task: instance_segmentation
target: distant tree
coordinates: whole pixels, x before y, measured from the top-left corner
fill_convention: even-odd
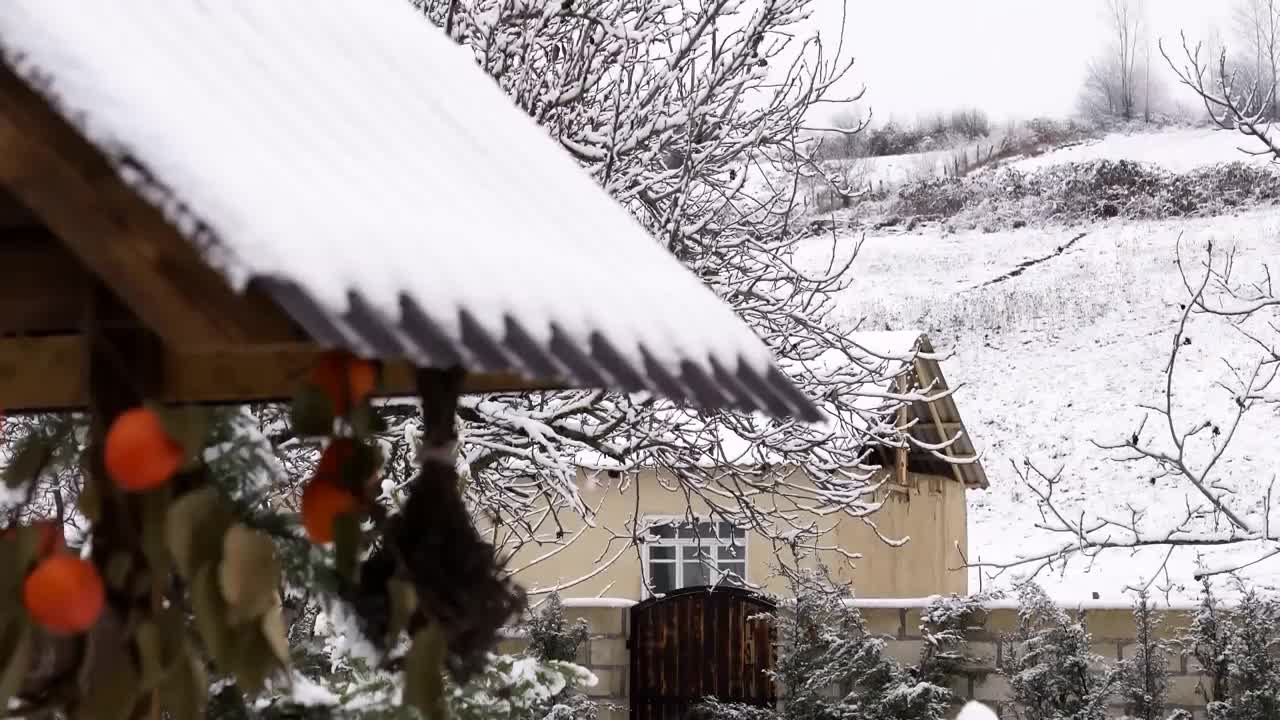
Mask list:
[[[833,113],[830,120],[831,127],[822,133],[822,141],[827,157],[841,157],[845,158],[857,156],[863,143],[863,132],[870,119],[870,114],[863,111],[855,102],[843,103],[839,110]]]
[[[545,600],[542,607],[529,620],[530,650],[534,655],[544,660],[571,662],[575,660],[581,645],[589,639],[590,629],[585,620],[580,618],[570,625],[564,616],[563,605],[559,594],[553,592]]]
[[[1230,697],[1230,661],[1231,629],[1229,613],[1220,608],[1209,579],[1205,577],[1202,581],[1202,594],[1191,625],[1182,641],[1184,651],[1196,659],[1202,669],[1201,690],[1208,704],[1221,703]]]
[[[1079,101],[1079,111],[1087,118],[1096,122],[1106,121],[1117,116],[1117,108],[1119,104],[1119,89],[1117,85],[1118,72],[1114,68],[1110,55],[1092,58],[1086,66],[1084,83]]]
[[[1256,107],[1251,109],[1263,111],[1270,120],[1278,117],[1277,93],[1280,71],[1280,0],[1236,0],[1233,15],[1234,41],[1242,51],[1237,61],[1238,71],[1247,77],[1247,82],[1257,88]]]
[[[1144,31],[1144,16],[1145,4],[1140,0],[1107,0],[1107,15],[1113,39],[1112,51],[1115,55],[1116,66],[1118,70],[1120,113],[1125,121],[1133,119],[1137,104],[1137,79],[1135,70],[1138,56],[1137,49],[1140,36]]]
[[[1150,51],[1139,52],[1147,32],[1145,0],[1104,0],[1104,18],[1109,38],[1104,52],[1090,61],[1087,67],[1080,105],[1083,112],[1095,120],[1118,119],[1126,121],[1133,120],[1141,110],[1143,117],[1150,122],[1150,73],[1138,56],[1150,57]]]
[[[989,118],[985,112],[976,108],[970,108],[953,111],[950,118],[950,129],[954,132],[967,140],[973,140],[986,137],[990,134],[991,126]]]

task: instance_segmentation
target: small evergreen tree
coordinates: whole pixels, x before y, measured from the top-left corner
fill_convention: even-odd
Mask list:
[[[1280,665],[1275,656],[1280,635],[1276,625],[1280,620],[1280,601],[1262,598],[1254,589],[1242,589],[1241,601],[1235,611],[1229,614],[1217,612],[1221,621],[1225,617],[1225,630],[1220,636],[1219,669],[1224,672],[1226,682],[1221,684],[1230,692],[1216,697],[1206,708],[1210,720],[1258,720],[1280,717]]]
[[[1144,590],[1135,603],[1133,611],[1136,632],[1133,655],[1121,662],[1119,667],[1118,690],[1125,703],[1125,713],[1137,720],[1163,720],[1168,686],[1168,665],[1166,644],[1158,638],[1158,631],[1161,621]]]
[[[570,625],[566,620],[561,599],[557,593],[552,593],[532,616],[528,624],[530,643],[527,653],[545,665],[566,668],[578,668],[575,664],[580,647],[590,639],[590,626],[582,617]],[[580,692],[580,688],[590,683],[584,678],[578,678],[577,682],[566,682],[563,688],[548,699],[548,708],[544,714],[545,720],[596,720],[599,713],[599,706]]]
[[[794,611],[781,615],[782,645],[777,665],[776,678],[786,690],[784,717],[788,720],[942,720],[954,698],[948,687],[919,678],[912,669],[905,668],[885,653],[885,639],[873,635],[866,626],[858,610],[852,607],[847,587],[831,588],[823,573],[811,572],[799,576],[793,583],[792,592],[796,599]]]
[[[1229,659],[1230,621],[1225,612],[1219,607],[1210,582],[1207,578],[1202,580],[1202,591],[1199,604],[1193,621],[1183,642],[1184,650],[1197,660],[1207,681],[1202,681],[1201,686],[1209,710],[1230,698]]]
[[[589,639],[590,629],[587,622],[580,618],[572,625],[567,624],[564,614],[562,601],[558,593],[552,593],[545,600],[537,612],[532,615],[528,625],[530,642],[529,651],[539,659],[575,662],[580,646]]]
[[[963,665],[974,660],[969,651],[967,633],[980,627],[979,618],[985,614],[986,603],[1001,596],[998,592],[964,597],[954,595],[936,598],[922,611],[920,630],[924,645],[918,665],[912,669],[920,679],[939,686],[946,686]]]
[[[846,587],[833,587],[822,570],[809,570],[791,578],[794,607],[779,613],[777,620],[780,638],[774,679],[785,692],[782,712],[708,700],[697,708],[694,716],[721,720],[942,720],[956,698],[943,682],[934,682],[934,674],[915,667],[905,667],[887,655],[885,639],[872,635],[857,609],[847,602],[852,599]]]
[[[1028,584],[1020,590],[1018,624],[1016,630],[1007,640],[1007,651],[1003,656],[1000,669],[1009,679],[1013,702],[1020,707],[1028,720],[1103,720],[1116,677],[1116,673],[1094,670],[1102,665],[1101,659],[1090,652],[1090,637],[1084,626],[1058,607],[1038,585]]]

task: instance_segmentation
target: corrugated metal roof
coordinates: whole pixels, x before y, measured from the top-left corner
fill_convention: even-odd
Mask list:
[[[268,3],[124,0],[109,3],[8,0],[0,4],[0,51],[8,64],[113,161],[123,178],[161,209],[237,288],[257,283],[316,340],[372,356],[406,358],[421,366],[462,366],[475,371],[514,371],[530,378],[631,391],[646,390],[699,404],[818,419],[813,406],[775,366],[767,348],[722,302],[662,248],[476,66],[468,51],[455,45],[401,0],[274,0]]]

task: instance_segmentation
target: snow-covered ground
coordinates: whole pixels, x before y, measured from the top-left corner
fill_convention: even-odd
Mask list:
[[[1118,463],[1091,443],[1127,439],[1146,412],[1137,406],[1160,401],[1170,342],[1187,295],[1174,262],[1177,244],[1197,260],[1210,239],[1220,248],[1235,245],[1239,272],[1252,272],[1264,259],[1280,272],[1280,210],[1271,208],[1211,219],[1030,228],[1005,232],[944,234],[938,229],[867,237],[853,270],[853,281],[840,300],[846,324],[869,329],[924,327],[937,344],[955,352],[942,366],[950,383],[964,385],[956,397],[960,412],[982,456],[992,488],[970,493],[970,558],[991,563],[1069,542],[1036,529],[1040,519],[1033,496],[1019,480],[1014,465],[1029,460],[1048,473],[1062,472],[1056,498],[1073,511],[1128,519],[1128,507],[1146,508],[1153,528],[1182,515],[1189,489],[1171,479],[1151,481],[1153,467]],[[1228,395],[1215,384],[1232,380],[1227,361],[1238,366],[1258,356],[1247,340],[1222,320],[1197,316],[1192,322],[1175,388],[1180,426],[1210,418],[1223,427],[1233,407]],[[1251,412],[1216,475],[1239,492],[1238,510],[1258,518],[1268,485],[1280,467],[1280,417],[1264,409]],[[1062,599],[1125,599],[1125,588],[1160,570],[1163,553],[1110,551],[1091,563],[1082,559],[1038,578]],[[1158,586],[1172,579],[1175,598],[1194,596],[1196,555],[1184,551],[1173,556]],[[1081,233],[1086,234],[1065,251],[1011,278],[983,287],[1025,261],[1051,255]],[[807,259],[817,265],[830,246],[829,239],[806,248]],[[1280,580],[1280,561],[1254,568],[1255,573]],[[1154,416],[1142,436],[1157,436]]]
[[[847,181],[855,188],[871,186],[874,190],[886,190],[908,183],[946,175],[947,170],[961,153],[972,159],[980,152],[985,156],[1001,139],[995,136],[949,148],[916,153],[848,159],[833,163],[842,170]]]
[[[1036,156],[1015,161],[1010,166],[1023,171],[1031,171],[1055,165],[1104,159],[1127,160],[1156,164],[1172,172],[1183,172],[1226,161],[1270,162],[1270,156],[1251,157],[1240,151],[1243,146],[1253,150],[1260,146],[1256,140],[1237,133],[1214,128],[1189,128],[1147,133],[1124,134],[1112,133],[1103,138],[1065,147]]]
[[[960,152],[958,148],[917,153],[864,158],[853,161],[862,168],[865,176],[863,184],[871,184],[879,189],[880,185],[887,187],[943,175],[954,154]]]

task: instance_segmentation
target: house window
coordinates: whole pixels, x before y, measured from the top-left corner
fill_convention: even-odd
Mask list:
[[[691,521],[676,519],[651,521],[647,534],[645,549],[647,563],[648,593],[660,594],[686,587],[723,584],[742,586],[746,579],[746,531],[727,522]]]

